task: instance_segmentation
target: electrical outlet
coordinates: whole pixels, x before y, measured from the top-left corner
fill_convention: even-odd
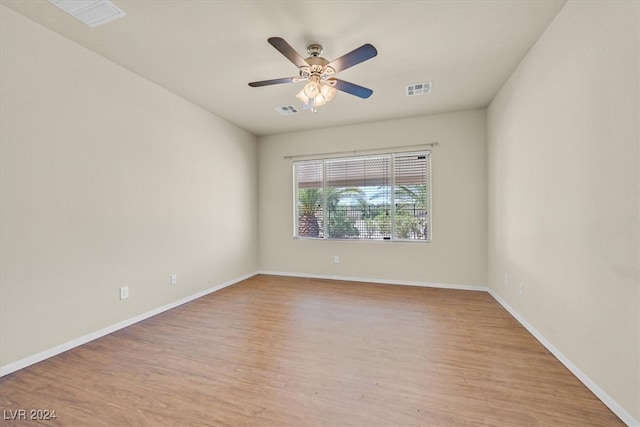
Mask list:
[[[518,286],[518,291],[520,296],[524,296],[524,286],[521,282]]]
[[[504,285],[507,286],[508,286],[509,281],[508,278],[508,273],[505,273],[504,276]]]
[[[340,257],[338,256],[334,256],[334,262],[335,264],[339,264],[340,262]]]
[[[126,287],[120,287],[119,291],[120,293],[120,300],[123,300],[128,298],[129,296],[129,291],[128,286],[124,286]]]
[[[171,277],[171,285],[176,285],[177,283],[177,276],[176,274],[172,274]]]

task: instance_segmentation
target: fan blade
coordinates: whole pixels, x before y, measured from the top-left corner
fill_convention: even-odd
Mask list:
[[[351,67],[367,60],[377,55],[377,50],[370,44],[365,44],[360,47],[327,64],[330,67],[334,69],[336,73],[337,73]]]
[[[267,80],[254,82],[249,83],[249,86],[254,87],[258,87],[270,85],[280,84],[287,83],[291,83],[295,81],[294,77],[286,77],[288,78],[283,78]]]
[[[329,79],[336,82],[334,87],[338,90],[357,96],[361,98],[365,99],[371,96],[373,92],[372,90],[343,80],[337,79]]]
[[[279,37],[272,37],[268,39],[268,42],[288,59],[299,68],[302,67],[308,67],[309,65],[302,56],[301,56],[283,39]]]

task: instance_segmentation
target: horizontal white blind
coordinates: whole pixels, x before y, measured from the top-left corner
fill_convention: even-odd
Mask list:
[[[295,193],[295,204],[296,208],[295,221],[295,228],[294,232],[297,237],[318,238],[324,236],[323,229],[323,204],[323,160],[299,162],[294,163]]]
[[[392,153],[366,156],[311,160],[294,162],[296,206],[295,219],[295,236],[337,239],[367,239],[428,241],[430,232],[429,226],[430,206],[430,151],[407,153]]]
[[[388,186],[390,183],[390,156],[371,156],[373,157],[350,158],[326,160],[327,172],[326,170],[327,185],[330,187],[361,187]]]
[[[429,152],[394,155],[394,237],[398,239],[419,240],[428,240],[430,233],[429,227],[430,195],[430,181],[429,158]]]
[[[321,188],[323,184],[323,160],[315,160],[313,161],[295,162],[294,165],[295,175],[297,182],[297,186],[301,188]]]

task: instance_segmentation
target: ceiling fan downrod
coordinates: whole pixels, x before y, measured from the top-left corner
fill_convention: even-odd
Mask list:
[[[310,57],[318,57],[322,54],[323,50],[322,46],[318,44],[310,44],[307,48],[307,52]]]

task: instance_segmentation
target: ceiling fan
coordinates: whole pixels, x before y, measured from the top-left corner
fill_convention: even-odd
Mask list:
[[[308,81],[303,89],[295,96],[303,102],[303,109],[308,109],[315,112],[317,107],[325,104],[333,98],[338,90],[366,99],[373,93],[371,89],[333,77],[337,73],[367,60],[377,55],[377,50],[370,44],[365,44],[354,50],[330,62],[321,56],[322,52],[322,46],[318,44],[312,44],[307,47],[308,58],[304,58],[281,37],[270,37],[268,42],[300,69],[298,76],[251,82],[248,86],[257,87],[303,81]]]

